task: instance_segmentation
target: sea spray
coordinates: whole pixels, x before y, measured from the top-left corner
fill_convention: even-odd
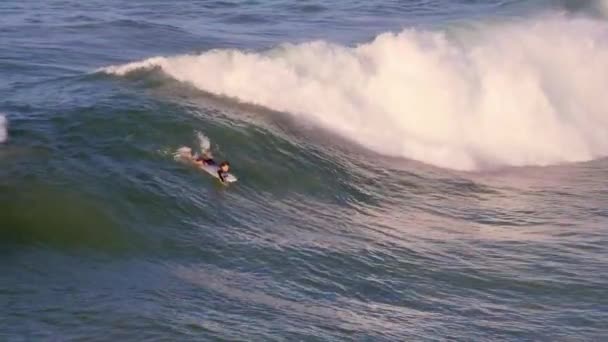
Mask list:
[[[263,106],[314,122],[382,154],[410,158],[447,168],[470,170],[501,166],[541,165],[588,160],[608,154],[608,23],[596,19],[552,14],[505,23],[480,25],[476,31],[427,31],[407,29],[397,34],[384,32],[369,43],[348,47],[318,41],[294,45],[287,44],[265,52],[257,53],[234,50],[213,50],[202,54],[152,58],[137,62],[101,69],[106,73],[122,75],[141,69],[158,69],[177,80],[189,83],[204,91]]]
[[[200,148],[201,153],[205,153],[211,149],[211,146],[210,139],[202,133],[197,131],[196,134],[198,144]]]
[[[177,149],[173,154],[174,160],[182,162],[191,162],[193,157],[199,155],[199,153],[205,153],[209,151],[211,147],[210,139],[201,132],[197,131],[195,133],[198,146],[200,150],[198,152],[187,146],[182,146]]]

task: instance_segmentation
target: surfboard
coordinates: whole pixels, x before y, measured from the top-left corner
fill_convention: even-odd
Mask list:
[[[208,173],[219,180],[219,176],[218,173],[219,167],[215,165],[204,165],[199,167],[201,169]],[[225,182],[228,183],[232,183],[237,181],[237,178],[233,175],[231,173],[227,173],[224,177]]]

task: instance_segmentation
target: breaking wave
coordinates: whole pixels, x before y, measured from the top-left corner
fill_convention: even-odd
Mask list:
[[[317,41],[295,45],[287,44],[261,53],[227,49],[209,51],[201,54],[151,58],[141,61],[100,69],[105,73],[123,75],[142,69],[160,70],[174,79],[188,83],[204,91],[291,114],[299,119],[313,122],[381,154],[409,158],[443,167],[462,170],[474,170],[505,166],[542,165],[589,160],[608,155],[608,23],[599,19],[554,13],[516,21],[478,25],[473,29],[460,28],[442,31],[407,29],[399,33],[383,33],[370,42],[351,47]]]

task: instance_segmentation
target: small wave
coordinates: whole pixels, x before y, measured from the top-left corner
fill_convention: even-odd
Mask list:
[[[608,96],[608,24],[602,20],[558,14],[546,15],[506,23],[480,24],[476,32],[405,30],[398,34],[384,32],[371,42],[354,47],[341,46],[319,41],[295,45],[286,45],[261,53],[222,49],[195,55],[161,57],[100,69],[107,74],[124,75],[139,70],[157,69],[177,80],[189,83],[204,91],[288,113],[303,120],[311,121],[382,154],[409,158],[452,169],[472,170],[505,166],[541,165],[591,160],[608,154]]]

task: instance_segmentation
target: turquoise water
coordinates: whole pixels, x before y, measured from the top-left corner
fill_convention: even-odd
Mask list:
[[[608,6],[602,1],[227,1],[2,1],[0,7],[0,182],[0,341],[128,340],[365,341],[603,341],[608,335],[608,276],[608,186],[606,98],[608,67]],[[175,161],[174,154],[182,145],[198,149],[197,133],[208,136],[217,159],[229,159],[240,182],[226,187],[191,166]]]

